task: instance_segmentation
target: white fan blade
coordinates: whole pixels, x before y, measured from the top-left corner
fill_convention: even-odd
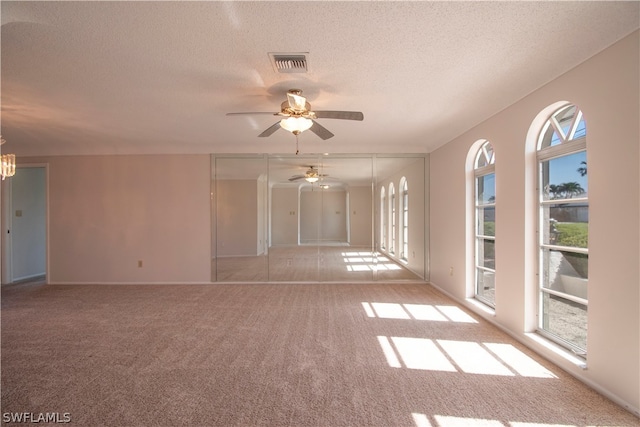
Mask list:
[[[348,111],[314,111],[317,118],[329,118],[334,119],[353,120],[362,121],[364,117],[362,112]]]
[[[268,112],[233,112],[231,113],[226,113],[227,116],[248,115],[278,115],[278,113]]]
[[[264,131],[259,135],[257,136],[262,137],[267,137],[271,135],[279,129],[280,129],[280,122],[277,122],[271,126]]]
[[[313,123],[309,130],[318,135],[321,139],[325,140],[330,138],[334,136],[334,134],[314,120]]]

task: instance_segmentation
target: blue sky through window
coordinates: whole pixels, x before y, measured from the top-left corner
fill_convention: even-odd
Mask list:
[[[586,162],[586,151],[582,151],[573,154],[556,158],[549,160],[549,182],[544,184],[557,186],[569,182],[576,182],[584,189],[585,193],[588,191],[587,175],[583,176],[577,171],[581,167],[585,167],[586,165],[580,162]]]
[[[487,175],[481,176],[477,178],[478,192],[478,204],[495,203],[495,174],[493,173]]]

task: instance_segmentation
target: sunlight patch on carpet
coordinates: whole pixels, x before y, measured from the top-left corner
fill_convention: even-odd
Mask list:
[[[539,378],[557,378],[557,376],[530,357],[514,347],[513,345],[501,343],[485,343],[484,345],[492,352],[513,369],[521,376]]]
[[[416,426],[417,427],[433,427],[428,418],[425,414],[419,413],[412,413],[412,417]]]
[[[440,321],[448,321],[448,319],[435,307],[431,305],[421,304],[403,304],[406,309],[408,310],[412,317],[417,320]]]
[[[363,309],[364,309],[367,316],[367,317],[371,318],[375,318],[376,316],[374,312],[373,313],[373,309],[371,306],[368,302],[362,302]]]
[[[446,317],[455,322],[470,323],[478,323],[477,321],[458,307],[454,306],[444,306],[440,305],[436,306]]]
[[[454,341],[446,340],[437,340],[437,342],[462,371],[466,373],[475,374],[510,376],[515,376],[509,369],[493,356],[477,342]]]
[[[378,336],[378,340],[385,356],[390,367],[397,368],[401,368],[402,366],[399,361],[393,348],[388,338],[384,336]]]
[[[504,426],[513,427],[575,427],[575,425],[559,424],[527,423],[529,422],[507,422],[506,424],[500,421],[496,420],[476,418],[435,415],[430,417],[422,413],[411,413],[412,417],[416,427],[506,427]]]
[[[403,308],[401,304],[391,303],[371,303],[372,307],[374,308],[375,312],[379,318],[392,319],[410,319],[410,317],[406,310]]]
[[[538,423],[516,422],[511,422],[509,423],[510,427],[577,427],[573,424],[569,425],[565,424],[550,424]]]
[[[401,358],[405,366],[409,369],[413,369],[435,371],[456,372],[456,368],[453,366],[432,340],[418,338],[398,337],[392,337],[391,339]]]
[[[403,268],[388,258],[379,254],[376,256],[370,252],[362,252],[350,251],[348,252],[342,252],[343,261],[347,270],[351,272],[366,271],[385,271],[400,270]]]
[[[446,340],[434,340],[423,338],[377,336],[378,341],[389,366],[395,368],[462,373],[469,374],[556,379],[558,377],[534,360],[510,344]]]
[[[450,321],[464,323],[479,323],[458,307],[454,306],[444,306],[442,305],[436,306],[424,304],[402,304],[398,303],[368,302],[361,302],[362,305],[368,317],[375,317],[387,319],[409,319],[433,321]]]
[[[448,416],[434,415],[438,427],[504,427],[503,423],[497,420],[482,419],[476,418],[456,417]]]

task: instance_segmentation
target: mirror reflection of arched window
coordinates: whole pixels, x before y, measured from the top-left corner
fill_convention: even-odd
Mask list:
[[[400,192],[401,214],[400,219],[401,235],[400,233],[401,243],[401,249],[400,258],[405,262],[408,258],[408,239],[409,235],[408,230],[409,223],[408,216],[408,212],[409,207],[408,200],[408,183],[406,177],[403,176],[400,181],[400,187],[399,185]]]
[[[388,216],[386,214],[386,198],[385,187],[382,187],[380,191],[380,206],[381,222],[380,233],[381,249],[386,249],[387,245],[387,234],[388,224],[387,220]]]
[[[393,183],[389,183],[389,209],[390,237],[389,253],[395,254],[396,244],[396,210],[395,189]]]

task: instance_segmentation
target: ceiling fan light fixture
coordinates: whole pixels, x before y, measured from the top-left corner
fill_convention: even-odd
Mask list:
[[[305,179],[307,182],[314,183],[318,181],[319,179],[319,175],[317,171],[312,167],[310,167],[305,174]]]
[[[309,119],[302,117],[290,117],[280,120],[280,126],[284,129],[296,135],[304,131],[309,129],[313,125],[313,121]]]

